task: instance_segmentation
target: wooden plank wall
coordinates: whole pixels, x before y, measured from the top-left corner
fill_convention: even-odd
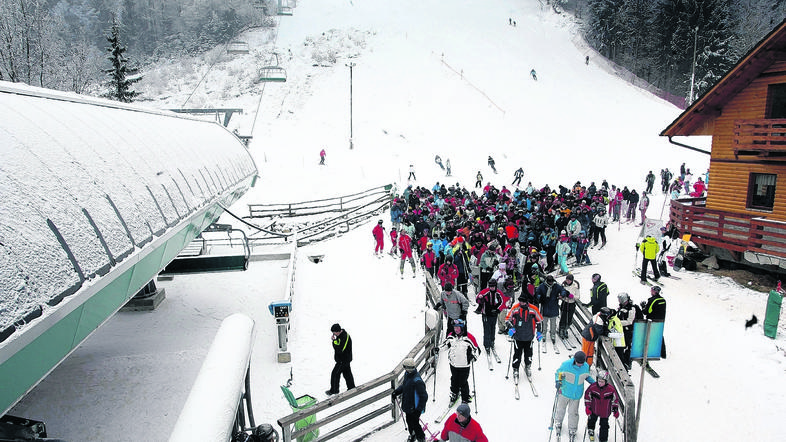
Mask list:
[[[779,83],[786,83],[786,55],[783,60],[776,61],[745,89],[730,100],[715,120],[710,167],[710,187],[706,204],[707,208],[762,216],[771,219],[786,221],[786,165],[765,164],[747,159],[740,161],[735,158],[733,149],[734,121],[740,119],[760,119],[765,118],[768,85]],[[775,206],[772,212],[759,211],[746,209],[749,177],[751,172],[762,173],[773,173],[778,174]],[[702,171],[694,171],[696,175]]]

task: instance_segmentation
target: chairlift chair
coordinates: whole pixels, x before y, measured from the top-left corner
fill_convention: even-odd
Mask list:
[[[277,15],[282,16],[293,16],[293,8],[295,4],[295,0],[278,0]]]
[[[231,41],[227,47],[227,54],[249,54],[249,43],[242,41]]]
[[[265,66],[260,69],[260,82],[286,82],[287,77],[285,69],[279,66],[278,58],[278,54],[274,54],[276,59],[275,65]]]

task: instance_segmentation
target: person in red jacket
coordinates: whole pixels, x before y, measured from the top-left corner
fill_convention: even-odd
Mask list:
[[[399,237],[399,247],[401,260],[400,263],[400,270],[401,278],[403,279],[405,261],[408,259],[411,265],[413,273],[412,277],[415,278],[416,274],[416,265],[413,256],[412,245],[412,241],[411,237],[402,230]]]
[[[379,220],[377,225],[372,229],[372,234],[375,240],[375,256],[381,256],[384,250],[384,236],[385,234],[382,220]]]
[[[437,257],[433,249],[432,241],[428,241],[426,245],[425,251],[421,257],[421,265],[432,277],[436,276]]]
[[[595,431],[594,430],[596,421],[600,418],[599,433],[599,442],[608,442],[609,421],[609,417],[613,412],[615,419],[619,417],[619,397],[614,386],[608,382],[609,375],[607,371],[599,369],[596,382],[590,385],[587,389],[584,395],[586,414],[588,415],[587,430],[591,441],[594,440]]]
[[[453,256],[448,255],[445,259],[445,261],[439,268],[437,275],[440,281],[442,287],[444,287],[448,282],[452,284],[453,287],[457,286],[458,271],[458,267],[453,263]]]
[[[395,226],[391,228],[390,237],[392,245],[392,246],[389,253],[391,256],[396,256],[398,251],[397,247],[398,243],[398,232],[396,227]]]
[[[488,442],[488,439],[484,433],[479,423],[471,417],[471,410],[468,404],[462,404],[457,407],[456,412],[451,415],[447,420],[440,435],[441,441],[458,441],[481,442]]]

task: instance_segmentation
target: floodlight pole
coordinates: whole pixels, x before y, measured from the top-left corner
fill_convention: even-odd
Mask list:
[[[352,98],[353,90],[352,86],[353,80],[353,68],[356,64],[353,62],[345,65],[350,68],[350,132],[349,147],[351,151],[353,148],[353,96]]]

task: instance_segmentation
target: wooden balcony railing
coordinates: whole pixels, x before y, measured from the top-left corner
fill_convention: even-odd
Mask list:
[[[780,258],[786,258],[786,222],[767,219],[759,216],[709,209],[704,206],[705,198],[671,200],[670,213],[670,221],[681,233],[691,233],[691,239],[695,244],[705,247],[715,247],[727,250],[738,256],[747,251],[774,256]]]
[[[753,120],[735,120],[734,127],[733,149],[736,157],[742,156],[752,156],[772,161],[786,161],[786,119],[757,119]]]

